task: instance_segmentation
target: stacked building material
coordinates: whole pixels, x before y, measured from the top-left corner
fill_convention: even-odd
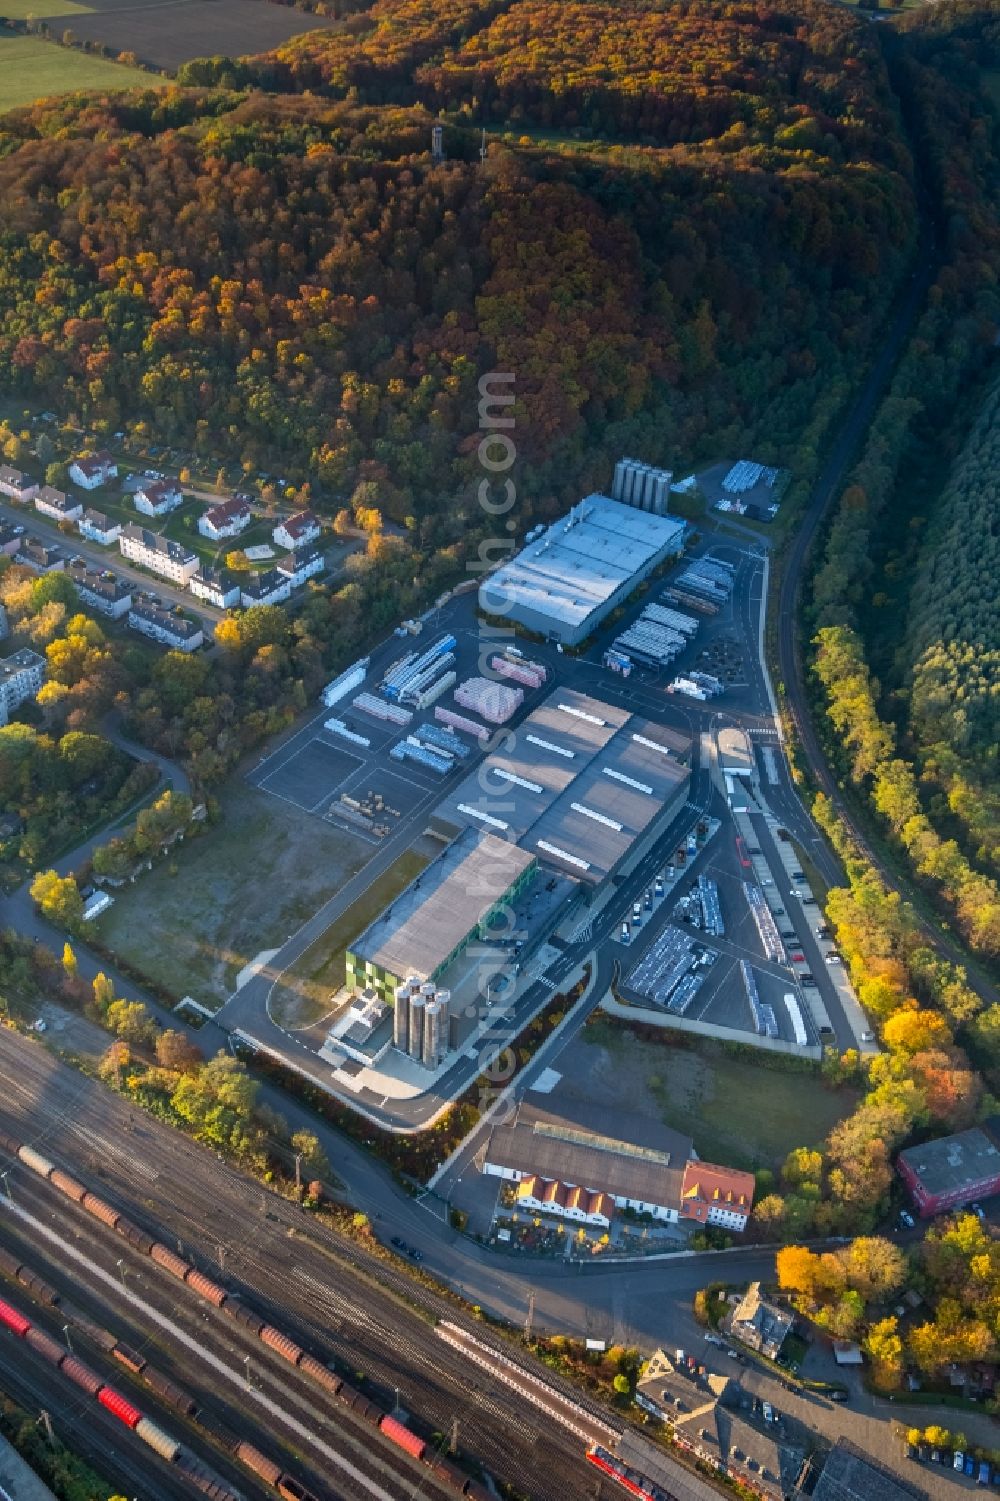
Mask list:
[[[390,704],[370,693],[364,692],[353,699],[353,706],[379,720],[401,726],[407,726],[413,718],[412,712],[396,705]]]
[[[546,678],[545,669],[541,665],[524,661],[514,661],[504,656],[498,655],[491,660],[490,666],[498,675],[531,689],[537,689],[544,685]]]
[[[487,738],[489,733],[485,726],[442,706],[437,706],[434,711],[434,716],[439,722],[456,730],[470,735],[479,740]]]
[[[461,684],[455,692],[455,701],[461,707],[474,711],[489,723],[502,724],[510,720],[524,700],[524,690],[478,677],[474,677]]]

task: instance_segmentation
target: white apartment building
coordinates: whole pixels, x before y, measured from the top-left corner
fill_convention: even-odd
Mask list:
[[[128,612],[128,626],[167,647],[185,652],[193,652],[204,643],[203,629],[200,624],[149,603],[134,602]]]
[[[37,694],[42,685],[45,665],[45,658],[27,649],[23,649],[0,661],[0,725],[6,725],[12,715],[20,705]]]
[[[291,551],[295,550],[317,540],[321,534],[321,527],[315,516],[309,510],[296,514],[279,523],[273,530],[272,536],[275,543]]]
[[[83,513],[83,504],[74,497],[45,484],[34,497],[34,506],[38,512],[51,518],[58,522],[67,521],[79,521]]]
[[[18,502],[32,501],[39,491],[39,483],[15,467],[7,465],[0,465],[0,493]]]
[[[199,561],[196,555],[177,543],[134,524],[129,524],[123,529],[119,538],[119,547],[124,557],[184,587],[198,570]]]
[[[173,481],[157,480],[144,480],[141,486],[135,491],[133,499],[136,510],[142,514],[153,517],[157,517],[167,514],[181,505],[183,498],[180,488]]]
[[[91,508],[86,508],[77,526],[81,536],[103,545],[110,545],[117,541],[121,532],[121,524],[104,513]]]

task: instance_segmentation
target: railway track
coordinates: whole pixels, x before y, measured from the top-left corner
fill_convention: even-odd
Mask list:
[[[541,1417],[536,1404],[433,1338],[430,1321],[455,1312],[451,1304],[308,1219],[170,1130],[140,1116],[133,1131],[122,1134],[125,1111],[116,1096],[64,1069],[36,1047],[8,1034],[0,1037],[0,1062],[11,1082],[2,1117],[7,1128],[82,1177],[100,1173],[98,1192],[141,1224],[146,1222],[209,1276],[233,1285],[302,1342],[320,1341],[334,1352],[341,1370],[364,1373],[385,1399],[398,1387],[402,1404],[445,1436],[458,1421],[460,1440],[491,1471],[533,1497],[574,1501],[594,1494],[580,1442]],[[287,1365],[279,1374],[271,1357],[240,1342],[226,1323],[222,1359],[261,1362],[262,1378],[299,1394],[298,1378]],[[73,1229],[85,1238],[95,1265],[106,1264],[108,1231],[91,1224]],[[215,1351],[221,1315],[210,1308],[203,1329],[206,1344]],[[147,1329],[145,1336],[171,1348],[184,1342]],[[285,1433],[284,1441],[308,1455],[304,1439]],[[95,1297],[104,1298],[109,1290],[95,1285],[96,1272],[86,1272]],[[361,1440],[369,1461],[374,1447],[370,1430]],[[153,1269],[142,1269],[144,1296]],[[233,1224],[244,1230],[238,1244],[232,1237]],[[424,1306],[424,1316],[412,1311],[414,1301]],[[433,1484],[418,1494],[437,1496]]]

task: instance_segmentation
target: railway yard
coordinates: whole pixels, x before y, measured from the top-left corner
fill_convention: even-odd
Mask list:
[[[0,1036],[0,1058],[10,1085],[0,1112],[6,1195],[0,1202],[0,1369],[14,1396],[47,1410],[85,1450],[114,1455],[116,1471],[142,1475],[143,1496],[171,1498],[201,1491],[219,1500],[279,1493],[292,1501],[311,1495],[338,1500],[488,1495],[482,1470],[533,1498],[594,1498],[595,1475],[585,1458],[586,1445],[615,1438],[606,1416],[548,1380],[493,1375],[493,1357],[471,1359],[467,1340],[494,1342],[478,1325],[449,1340],[434,1333],[439,1320],[461,1330],[465,1320],[446,1302],[319,1225],[301,1227],[300,1213],[150,1119],[130,1121],[119,1100],[6,1032]],[[172,1462],[158,1459],[127,1416],[112,1416],[98,1391],[104,1385],[180,1447]],[[28,1348],[20,1318],[55,1341],[93,1373],[90,1392],[53,1366],[53,1353]],[[83,1206],[43,1174],[54,1166],[139,1228],[139,1237],[101,1222],[101,1208]],[[439,1466],[441,1450],[456,1433],[462,1468]],[[266,1458],[251,1469],[232,1452],[242,1439]],[[283,1340],[256,1332],[260,1323],[271,1324]],[[142,1247],[159,1240],[158,1262]]]

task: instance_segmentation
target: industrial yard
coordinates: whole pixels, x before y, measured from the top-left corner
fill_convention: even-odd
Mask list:
[[[429,1122],[537,1012],[597,944],[601,965],[619,963],[618,991],[605,1004],[652,1024],[817,1060],[828,1041],[858,1046],[865,1019],[827,955],[793,846],[777,836],[785,803],[782,767],[758,652],[762,557],[753,545],[720,540],[677,548],[688,527],[663,511],[669,474],[623,460],[613,485],[623,497],[590,497],[562,523],[530,534],[522,552],[479,587],[442,600],[420,620],[403,620],[390,637],[330,681],[310,722],[285,739],[248,774],[252,785],[303,820],[339,832],[357,852],[358,872],[315,912],[280,953],[229,1000],[219,1019],[246,1043],[276,1052],[376,1120]],[[614,553],[616,529],[667,523],[665,551]],[[464,848],[480,862],[474,901],[448,897],[447,864]],[[571,581],[584,613],[538,579],[554,567]],[[508,589],[512,626],[494,616],[496,579]],[[424,851],[408,886],[397,862],[419,846]],[[507,909],[507,933],[490,927],[490,912]],[[512,873],[493,848],[524,856]]]

